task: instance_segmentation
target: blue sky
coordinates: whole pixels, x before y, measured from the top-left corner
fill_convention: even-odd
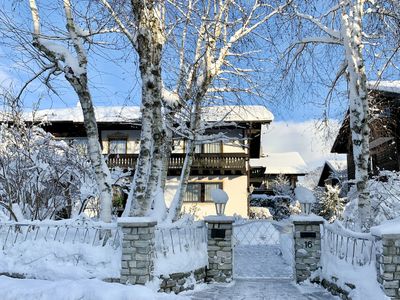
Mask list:
[[[290,94],[286,94],[290,84],[286,83],[279,89],[274,88],[283,83],[280,79],[280,75],[272,68],[272,64],[268,62],[271,54],[266,51],[261,41],[257,41],[258,46],[263,49],[260,55],[266,63],[259,63],[266,73],[258,73],[256,80],[265,85],[265,94],[261,99],[245,98],[245,103],[258,104],[264,104],[275,116],[275,121],[269,132],[266,133],[268,142],[267,151],[273,152],[288,151],[299,151],[311,166],[315,166],[319,164],[327,157],[333,140],[336,133],[334,129],[329,132],[323,129],[316,129],[315,124],[322,118],[326,108],[325,99],[328,92],[327,83],[316,75],[321,75],[328,79],[335,75],[335,70],[340,60],[340,51],[336,52],[339,56],[333,56],[331,61],[326,59],[326,51],[314,51],[315,61],[311,64],[308,57],[304,58],[304,76],[297,79]],[[140,82],[136,55],[127,48],[120,50],[110,50],[103,47],[95,47],[90,50],[88,75],[94,103],[101,106],[116,105],[140,105]],[[55,108],[73,106],[77,104],[77,97],[69,85],[61,76],[52,83],[58,94],[49,93],[47,89],[37,80],[31,84],[23,96],[24,108],[30,110],[39,104],[39,108]],[[0,85],[7,87],[12,85],[16,92],[32,75],[27,68],[30,62],[23,62],[23,52],[17,44],[10,43],[0,43]],[[329,118],[336,129],[347,108],[344,82],[339,83],[339,89],[342,93],[335,94],[329,108]],[[10,10],[10,16],[25,29],[29,31],[31,27],[27,2],[21,2],[14,11],[8,2],[3,4],[3,9]],[[62,17],[55,15],[48,15],[55,19],[55,25],[62,26]],[[285,31],[277,42],[281,48],[285,48]],[[38,0],[42,7],[56,2]],[[312,67],[318,66],[320,73],[316,74]]]

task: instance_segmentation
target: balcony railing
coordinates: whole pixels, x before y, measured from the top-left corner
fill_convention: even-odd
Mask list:
[[[247,154],[243,153],[208,153],[206,154],[195,154],[193,160],[191,170],[241,170],[246,170],[246,162]],[[135,169],[138,155],[136,154],[109,154],[107,163],[110,168],[114,167],[129,168]],[[170,158],[169,169],[182,169],[184,162],[185,154],[173,153]]]

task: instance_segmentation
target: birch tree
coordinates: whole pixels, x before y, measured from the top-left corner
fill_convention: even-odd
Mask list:
[[[133,50],[138,55],[139,67],[142,83],[141,94],[142,98],[141,111],[141,125],[140,150],[124,215],[139,216],[148,215],[160,185],[163,163],[162,154],[163,144],[165,140],[165,132],[163,124],[162,110],[163,88],[162,84],[161,63],[163,47],[165,40],[164,11],[165,7],[164,1],[151,0],[147,1],[132,0],[128,5],[121,4],[128,9],[120,10],[121,2],[115,1],[101,0],[102,5],[107,9],[115,24],[128,40]],[[158,206],[162,210],[162,205]]]
[[[369,156],[369,142],[370,130],[368,125],[370,114],[368,99],[367,81],[365,57],[365,46],[377,42],[377,36],[373,33],[367,33],[366,26],[367,21],[366,16],[374,10],[374,2],[365,0],[340,0],[332,1],[325,12],[318,14],[317,4],[307,6],[303,5],[295,6],[292,15],[299,21],[294,23],[297,29],[299,39],[289,47],[287,53],[289,58],[286,67],[286,71],[296,66],[305,52],[310,51],[310,56],[315,55],[314,49],[318,46],[325,46],[336,54],[334,50],[339,49],[341,63],[336,71],[335,76],[330,87],[331,91],[338,83],[342,75],[347,79],[351,137],[355,167],[355,180],[358,194],[359,230],[369,229],[371,216],[371,205],[367,188]],[[302,65],[303,69],[310,66]],[[324,59],[330,59],[326,55]]]
[[[32,34],[34,47],[39,51],[40,55],[48,61],[48,70],[54,74],[61,73],[76,93],[79,99],[82,109],[88,142],[88,152],[94,171],[100,195],[100,219],[105,222],[111,222],[112,191],[111,188],[111,178],[109,170],[102,155],[94,109],[91,95],[88,84],[88,77],[87,68],[88,60],[84,42],[86,35],[85,31],[80,28],[75,21],[70,0],[63,0],[63,7],[67,32],[62,36],[49,35],[41,31],[41,21],[39,11],[35,0],[29,0],[29,5],[31,13],[33,25],[33,30]],[[64,40],[64,44],[60,43]],[[72,45],[71,49],[68,45]]]

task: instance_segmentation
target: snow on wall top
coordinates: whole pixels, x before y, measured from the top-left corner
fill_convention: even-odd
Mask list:
[[[326,163],[334,172],[339,173],[344,171],[347,170],[347,160],[327,160]]]
[[[263,157],[255,159],[250,159],[250,167],[256,168],[259,167],[266,167],[265,174],[303,174],[307,173],[307,166],[305,162],[301,156],[298,152],[288,152],[284,153],[270,153]]]
[[[210,122],[216,121],[233,122],[249,121],[260,122],[271,122],[274,118],[273,114],[268,109],[263,106],[251,105],[245,106],[215,106],[204,108],[203,119]],[[75,107],[67,108],[47,109],[24,113],[25,120],[32,121],[46,121],[50,122],[67,121],[81,123],[83,122],[83,116],[80,104]],[[97,122],[116,122],[127,123],[137,121],[141,119],[140,106],[97,106],[95,109],[96,118]]]
[[[385,92],[400,93],[400,80],[394,80],[392,81],[368,81],[367,84],[367,88],[369,89],[383,91]]]

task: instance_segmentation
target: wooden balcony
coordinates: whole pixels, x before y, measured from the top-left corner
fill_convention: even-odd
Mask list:
[[[211,154],[195,154],[194,157],[191,170],[194,171],[221,171],[219,172],[229,171],[245,173],[246,171],[246,166],[247,154],[243,153],[213,153]],[[109,154],[107,163],[110,168],[117,167],[135,169],[138,155],[136,154]],[[170,158],[169,167],[169,171],[177,171],[182,169],[184,162],[185,154],[173,153]]]

